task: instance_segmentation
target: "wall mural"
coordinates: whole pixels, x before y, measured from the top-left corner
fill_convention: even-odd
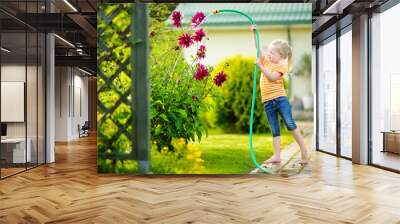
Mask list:
[[[296,96],[292,95],[295,86],[291,85],[291,77],[302,74],[310,82],[311,65],[310,61],[311,49],[311,3],[297,4],[281,3],[277,4],[259,3],[227,4],[223,3],[209,4],[184,3],[148,4],[148,27],[142,28],[148,32],[144,39],[136,39],[135,26],[142,21],[134,21],[137,3],[113,4],[102,3],[99,7],[98,18],[98,81],[97,85],[98,99],[97,113],[98,125],[98,172],[126,174],[144,173],[149,174],[231,174],[264,173],[276,175],[289,175],[309,171],[307,149],[311,142],[313,108],[304,107],[301,97],[311,94],[309,90],[297,91]],[[149,48],[148,63],[148,83],[150,91],[148,112],[149,127],[135,125],[138,118],[147,117],[135,111],[135,100],[146,100],[135,88],[135,79],[147,75],[146,70],[134,66],[139,58],[134,56],[135,51],[148,44]],[[280,156],[274,151],[272,135],[280,135]],[[150,135],[148,144],[141,144],[145,139],[135,139],[136,134],[148,131]],[[293,137],[293,132],[302,136],[298,145]],[[147,151],[149,156],[143,157],[141,153]]]

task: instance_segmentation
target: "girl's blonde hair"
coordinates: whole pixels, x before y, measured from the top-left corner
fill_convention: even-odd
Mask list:
[[[275,40],[270,44],[276,47],[280,55],[283,59],[287,59],[288,64],[288,71],[290,71],[292,67],[292,49],[286,41],[280,40]]]

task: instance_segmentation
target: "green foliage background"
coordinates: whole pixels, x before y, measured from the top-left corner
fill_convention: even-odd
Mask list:
[[[215,102],[216,106],[215,111],[215,125],[221,128],[227,133],[249,133],[251,105],[252,98],[253,78],[254,66],[255,58],[249,57],[244,57],[239,55],[228,58],[220,63],[216,68],[217,72],[223,66],[230,65],[224,69],[228,75],[228,79],[224,85],[219,89],[217,97],[215,97]],[[269,133],[270,129],[264,110],[263,104],[261,100],[259,82],[260,74],[257,74],[256,101],[255,106],[253,128],[253,133]],[[287,90],[287,80],[285,80],[285,87]],[[281,121],[281,127],[283,127],[283,121]]]

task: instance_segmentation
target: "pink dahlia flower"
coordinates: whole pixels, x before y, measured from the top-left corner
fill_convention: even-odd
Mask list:
[[[222,71],[218,73],[217,74],[214,79],[214,83],[218,86],[220,86],[227,80],[227,76],[225,72],[223,71]]]
[[[203,58],[205,57],[206,47],[205,45],[201,45],[197,51],[197,57],[199,58]]]
[[[195,28],[202,23],[205,18],[205,14],[202,12],[197,12],[192,18],[192,26],[193,30]]]
[[[177,11],[173,11],[172,16],[172,21],[174,26],[177,27],[181,27],[182,23],[183,16],[181,12]]]
[[[207,68],[203,65],[201,64],[197,64],[197,69],[194,75],[194,78],[197,80],[201,80],[208,76],[209,76],[209,72]]]
[[[206,35],[203,29],[198,29],[193,36],[193,40],[197,42],[201,42],[203,38]]]
[[[193,43],[192,36],[190,34],[186,33],[182,34],[179,38],[179,45],[186,48],[190,47]]]

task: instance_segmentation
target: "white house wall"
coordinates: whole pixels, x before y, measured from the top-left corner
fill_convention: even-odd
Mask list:
[[[215,66],[223,60],[236,55],[241,55],[247,57],[255,57],[256,51],[253,38],[251,32],[250,27],[245,27],[208,28],[204,28],[207,34],[208,40],[206,40],[205,45],[207,46],[206,57],[203,61],[204,64],[211,66]],[[302,25],[291,27],[291,43],[293,51],[293,60],[294,66],[297,64],[303,54],[307,53],[311,55],[311,24],[309,25]],[[261,47],[267,45],[276,39],[281,39],[288,41],[288,26],[258,26]],[[311,87],[310,79],[305,80],[303,77],[294,77],[292,88],[292,92],[294,96],[301,97],[305,95],[310,91]],[[183,52],[188,62],[191,55],[195,54],[197,47],[198,46],[194,45],[190,48]],[[304,82],[308,82],[305,85]]]

